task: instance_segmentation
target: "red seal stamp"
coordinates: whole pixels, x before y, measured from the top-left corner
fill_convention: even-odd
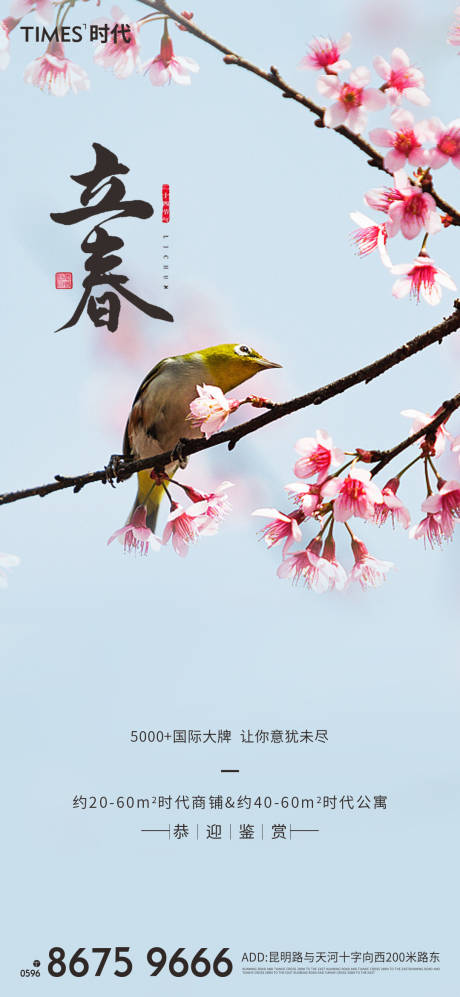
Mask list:
[[[73,289],[73,277],[72,272],[55,272],[55,289]]]

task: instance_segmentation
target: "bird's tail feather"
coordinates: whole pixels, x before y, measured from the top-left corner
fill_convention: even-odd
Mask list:
[[[159,508],[164,492],[163,486],[153,485],[149,469],[138,472],[137,476],[138,480],[138,489],[136,497],[128,522],[130,521],[137,506],[141,505],[145,505],[147,510],[146,522],[151,531],[155,531]]]

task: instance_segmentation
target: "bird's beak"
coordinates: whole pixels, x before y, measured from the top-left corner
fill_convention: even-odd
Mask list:
[[[282,368],[282,365],[274,362],[272,362],[264,358],[260,358],[259,363],[263,368]]]

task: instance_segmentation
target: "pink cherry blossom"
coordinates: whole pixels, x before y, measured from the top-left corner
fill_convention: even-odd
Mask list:
[[[238,408],[240,404],[239,400],[226,398],[221,389],[217,386],[204,384],[196,387],[199,397],[190,403],[190,414],[186,417],[191,420],[194,426],[201,429],[207,440],[224,425],[230,414]]]
[[[9,64],[10,60],[9,45],[10,47],[9,36],[9,30],[4,19],[0,24],[0,70],[5,70]]]
[[[139,55],[140,49],[139,38],[140,25],[136,22],[129,22],[127,17],[117,5],[111,8],[112,21],[98,21],[109,26],[107,41],[97,45],[94,52],[94,62],[106,69],[113,70],[114,75],[120,79],[124,79],[133,73],[140,65]],[[121,29],[122,25],[125,29],[125,34],[129,40],[125,41]]]
[[[287,514],[285,514],[275,509],[266,508],[255,510],[251,515],[267,517],[271,520],[260,532],[268,548],[270,548],[282,540],[284,540],[283,555],[294,542],[300,542],[302,535],[299,524],[303,521],[304,515],[299,511]]]
[[[364,543],[358,539],[354,538],[352,542],[352,548],[355,559],[355,563],[350,575],[350,581],[359,583],[363,589],[371,586],[376,587],[380,585],[384,582],[389,571],[394,565],[392,562],[382,561],[370,555]]]
[[[411,239],[417,236],[422,229],[432,234],[442,229],[441,219],[436,210],[436,204],[432,196],[411,183],[404,171],[398,171],[395,175],[396,186],[401,195],[401,199],[392,201],[388,209],[388,219],[387,226],[388,236],[393,237],[400,229],[405,238]]]
[[[432,118],[429,123],[433,137],[436,143],[436,147],[427,151],[427,162],[430,167],[436,169],[442,167],[451,159],[453,165],[460,169],[460,119],[453,120],[449,125],[444,125],[438,118]]]
[[[341,55],[349,46],[351,42],[351,34],[346,32],[337,43],[328,38],[322,37],[313,38],[309,44],[310,52],[304,56],[298,65],[298,69],[308,69],[323,70],[327,73],[338,73],[346,69],[350,68],[350,63],[346,60],[341,59]]]
[[[388,214],[389,208],[394,202],[404,200],[403,195],[400,190],[395,187],[392,188],[386,187],[380,188],[373,188],[365,194],[363,199],[368,206],[383,213]]]
[[[442,295],[442,286],[455,292],[456,286],[452,278],[443,270],[437,267],[432,259],[424,254],[415,259],[412,263],[393,265],[391,269],[391,273],[402,276],[395,281],[392,292],[396,298],[401,298],[410,293],[418,302],[421,295],[427,304],[434,306],[440,303]]]
[[[327,477],[331,466],[338,467],[343,460],[344,456],[341,450],[334,447],[332,439],[325,430],[316,430],[316,438],[303,438],[298,440],[295,448],[302,458],[295,463],[294,472],[298,478],[307,478],[317,474],[317,481],[321,482]]]
[[[336,560],[335,553],[335,543],[331,534],[329,534],[324,544],[322,556],[328,561],[332,570],[330,581],[330,589],[335,588],[340,591],[344,589],[347,582],[347,573],[343,566]]]
[[[445,537],[449,538],[452,536],[456,522],[460,517],[460,482],[453,480],[448,481],[444,481],[436,494],[430,495],[422,504],[422,510],[427,513],[439,515],[442,529]]]
[[[284,486],[289,495],[300,507],[304,516],[307,517],[315,515],[322,503],[321,492],[321,485],[317,483],[313,484],[300,484],[295,482]]]
[[[412,409],[401,411],[402,416],[413,419],[410,431],[410,436],[429,424],[438,413],[437,412],[433,415]],[[445,449],[446,443],[450,437],[449,433],[442,424],[436,429],[435,443],[434,447],[429,447],[430,456],[438,457],[442,455]],[[422,436],[420,444],[423,451],[427,448],[426,438]]]
[[[460,436],[456,436],[458,437],[453,438],[451,442],[451,449],[453,453],[454,453],[458,456],[459,462],[460,460]]]
[[[377,146],[389,147],[390,151],[384,156],[384,166],[389,172],[394,173],[404,167],[407,161],[413,165],[419,165],[427,163],[427,155],[422,146],[423,142],[428,140],[430,136],[428,122],[424,121],[415,124],[413,115],[408,111],[398,108],[391,116],[393,130],[378,128],[370,132],[370,140]]]
[[[323,593],[331,588],[331,584],[335,576],[335,570],[328,560],[320,556],[321,540],[317,538],[312,540],[305,550],[286,556],[280,565],[277,572],[279,578],[292,577],[293,583],[297,583],[302,579],[305,585],[317,594]]]
[[[9,569],[17,566],[20,562],[20,558],[16,555],[4,553],[0,553],[0,588],[6,588],[8,584],[7,571],[4,569]]]
[[[190,85],[191,81],[190,73],[199,71],[199,66],[192,58],[176,56],[173,49],[173,44],[166,27],[161,40],[160,54],[145,63],[142,67],[143,72],[149,75],[150,82],[155,86],[162,86],[172,81],[182,85]]]
[[[128,552],[134,550],[142,554],[147,554],[150,544],[155,551],[160,550],[161,542],[146,525],[147,508],[143,505],[139,505],[135,510],[129,523],[114,532],[107,542],[107,544],[111,544],[117,537],[124,543],[124,550]]]
[[[0,22],[0,70],[6,70],[10,61],[10,54],[9,50],[10,46],[10,41],[9,37],[10,33],[16,26],[19,23],[18,20],[12,17],[7,17]]]
[[[387,229],[385,222],[379,225],[362,213],[360,212],[351,212],[350,217],[359,227],[351,233],[351,238],[357,247],[357,254],[362,257],[369,254],[377,248],[381,259],[385,266],[390,267],[391,261],[388,253],[385,247],[388,237]]]
[[[200,532],[200,527],[205,527],[206,501],[193,503],[186,511],[180,504],[173,503],[163,534],[162,541],[163,545],[167,544],[171,536],[174,549],[179,556],[184,556],[188,554],[189,545],[197,540]]]
[[[373,64],[376,71],[385,82],[385,87],[391,104],[399,104],[403,96],[410,101],[420,106],[426,106],[430,101],[424,90],[425,83],[423,73],[410,63],[409,57],[403,49],[395,48],[392,53],[390,63],[380,56],[376,57]]]
[[[311,567],[308,550],[303,550],[286,556],[279,566],[277,572],[278,577],[283,578],[290,577],[295,584],[303,577],[304,571],[308,571]]]
[[[434,549],[435,546],[440,547],[445,539],[451,538],[447,535],[446,537],[440,515],[436,513],[434,514],[429,512],[425,518],[418,524],[413,526],[409,532],[410,539],[418,539],[423,538],[425,547],[428,543]]]
[[[455,23],[450,27],[447,39],[447,43],[453,46],[460,46],[460,5],[455,10],[454,14],[456,19]]]
[[[321,594],[335,587],[339,589],[343,588],[343,581],[341,573],[341,566],[335,561],[333,562],[327,558],[319,555],[319,550],[322,542],[313,540],[307,548],[310,564],[310,568],[304,572],[304,578],[306,586],[317,594]]]
[[[322,489],[323,496],[334,500],[334,517],[339,522],[344,522],[354,515],[368,520],[373,518],[375,503],[382,503],[382,493],[372,480],[370,471],[354,465],[345,479],[333,478],[326,482]]]
[[[54,18],[54,6],[51,0],[13,0],[10,11],[13,17],[20,19],[26,14],[34,12],[39,20],[44,23],[50,24]]]
[[[79,90],[88,90],[90,85],[89,78],[83,69],[65,57],[64,48],[61,42],[51,41],[44,55],[33,60],[25,69],[24,78],[25,82],[29,83],[54,96],[63,97],[71,90],[76,94]]]
[[[203,493],[187,486],[185,490],[189,498],[195,503],[202,503],[202,510],[199,516],[203,515],[203,519],[199,524],[199,531],[200,535],[213,535],[217,532],[219,524],[223,519],[231,510],[231,506],[228,500],[227,490],[234,486],[230,481],[225,481],[210,493]]]
[[[349,82],[342,82],[334,75],[320,77],[317,84],[320,94],[331,99],[335,99],[333,104],[325,111],[324,122],[327,127],[335,128],[341,125],[345,125],[355,133],[363,132],[366,123],[368,111],[378,110],[386,105],[386,96],[381,91],[367,87],[370,80],[370,71],[364,66],[357,68],[351,72]]]
[[[382,490],[382,503],[376,504],[374,508],[374,520],[379,526],[384,524],[389,516],[391,517],[393,528],[396,522],[400,523],[406,530],[410,524],[410,514],[396,494],[400,484],[400,478],[392,478],[387,483]]]

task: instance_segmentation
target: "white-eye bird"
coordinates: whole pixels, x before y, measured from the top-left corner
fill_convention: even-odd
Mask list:
[[[124,457],[147,458],[168,451],[172,452],[182,438],[196,438],[202,436],[201,430],[193,425],[188,418],[190,404],[197,395],[197,385],[208,384],[217,386],[225,393],[265,369],[282,366],[267,360],[251,347],[243,344],[221,344],[185,354],[163,359],[147,374],[140,386],[135,397],[124,435],[123,451]],[[154,485],[148,469],[138,472],[138,490],[133,509],[143,503],[147,509],[147,525],[154,531],[159,507],[164,491],[162,485]],[[178,468],[178,460],[165,466],[165,473],[171,478]]]

